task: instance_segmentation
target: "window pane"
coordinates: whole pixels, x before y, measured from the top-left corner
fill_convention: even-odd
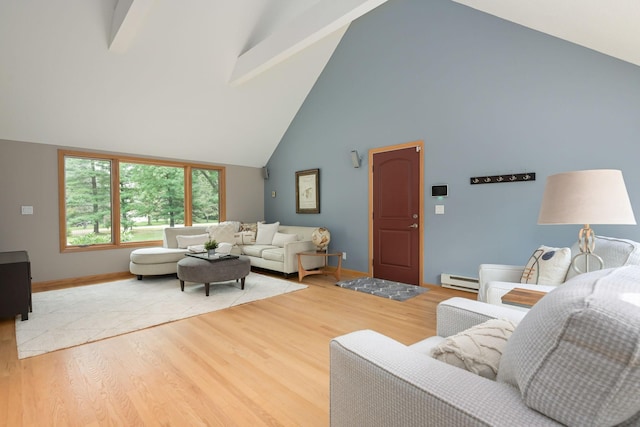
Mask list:
[[[219,181],[219,170],[195,169],[195,167],[192,171],[192,224],[204,225],[218,223],[220,218]]]
[[[113,243],[111,228],[112,219],[111,192],[111,161],[105,160],[85,158],[65,157],[65,211],[67,246],[103,244]]]
[[[121,242],[136,242],[156,240],[162,240],[162,228],[184,225],[184,168],[131,163],[120,163],[120,204]]]

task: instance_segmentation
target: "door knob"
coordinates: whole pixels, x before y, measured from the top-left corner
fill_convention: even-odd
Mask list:
[[[418,224],[417,223],[413,223],[415,224],[411,224],[410,226],[407,227],[412,228],[418,228]]]

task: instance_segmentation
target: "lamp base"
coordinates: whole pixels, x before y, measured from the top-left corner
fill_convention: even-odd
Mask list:
[[[571,262],[571,265],[574,271],[579,274],[591,271],[590,268],[589,258],[592,257],[598,261],[600,269],[604,268],[604,263],[601,257],[593,252],[595,248],[595,235],[593,229],[586,223],[579,233],[578,243],[580,249],[580,253],[574,256]],[[585,271],[581,271],[576,261],[581,257],[585,257]]]
[[[599,269],[603,269],[604,263],[601,257],[594,253],[590,252],[582,252],[573,257],[571,264],[574,271],[579,274],[585,273],[591,271],[590,267],[589,258],[592,257],[598,261],[599,265]],[[581,257],[585,257],[585,271],[581,271],[576,261]]]

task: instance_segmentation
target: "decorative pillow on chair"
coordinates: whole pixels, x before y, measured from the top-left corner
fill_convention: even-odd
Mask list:
[[[279,222],[274,222],[276,223],[268,224],[262,223],[258,223],[257,226],[256,244],[261,245],[271,245],[274,237],[277,231],[280,224]]]
[[[571,261],[571,252],[570,248],[555,248],[542,245],[537,249],[533,253],[525,267],[521,280],[522,284],[558,285],[564,283]]]
[[[436,359],[461,368],[486,378],[495,380],[503,350],[509,338],[515,329],[515,325],[508,319],[492,319],[450,337],[433,349],[431,355]]]

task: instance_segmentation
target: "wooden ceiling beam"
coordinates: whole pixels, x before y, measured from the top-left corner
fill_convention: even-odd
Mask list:
[[[388,0],[323,0],[309,9],[288,25],[276,31],[270,36],[240,56],[237,61],[229,83],[234,86],[240,85],[304,49],[326,36],[341,28],[348,26],[351,22],[387,1]]]
[[[144,20],[156,0],[119,0],[116,5],[112,22],[111,33],[111,39],[109,45],[109,50],[114,52],[121,53],[126,52],[143,24]]]

